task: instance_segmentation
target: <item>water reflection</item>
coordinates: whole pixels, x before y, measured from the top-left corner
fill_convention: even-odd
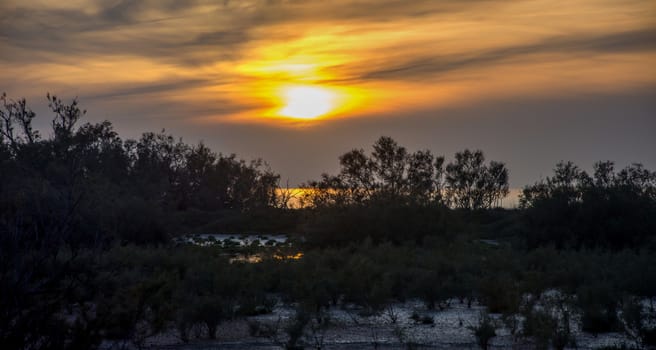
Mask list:
[[[244,254],[240,254],[235,256],[234,256],[229,259],[230,264],[235,263],[259,263],[263,260],[260,254],[250,254],[252,255]]]
[[[263,247],[265,246],[270,247],[290,246],[289,237],[285,234],[224,234],[192,234],[174,238],[174,242],[180,244],[191,244],[201,246],[239,247],[246,247],[250,246]]]
[[[247,263],[251,264],[260,263],[266,259],[270,259],[279,261],[290,260],[292,261],[301,259],[304,253],[295,251],[289,251],[292,247],[292,243],[288,235],[284,234],[191,234],[178,237],[174,239],[175,244],[192,245],[206,247],[213,247],[221,249],[224,255],[229,257],[229,263]]]
[[[299,260],[303,257],[303,253],[301,252],[297,252],[299,253],[284,255],[278,254],[274,254],[273,257],[274,259],[279,260]]]
[[[261,263],[264,259],[263,255],[259,253],[254,254],[239,254],[232,256],[229,260],[230,263]],[[275,253],[271,256],[274,260],[282,261],[289,260],[299,260],[305,255],[301,252],[291,254]]]

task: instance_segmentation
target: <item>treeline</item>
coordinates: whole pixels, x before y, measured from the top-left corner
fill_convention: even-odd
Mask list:
[[[331,206],[366,205],[377,202],[393,202],[403,205],[426,206],[441,206],[474,210],[491,208],[499,205],[501,200],[509,193],[508,171],[503,163],[492,161],[486,165],[483,152],[466,150],[456,153],[454,161],[444,165],[445,160],[443,156],[434,156],[429,149],[410,153],[404,147],[400,146],[390,137],[381,137],[373,146],[373,152],[369,156],[361,149],[356,149],[339,156],[340,170],[338,175],[323,174],[320,181],[313,181],[303,186],[309,189],[305,199],[307,204],[316,208]]]
[[[638,247],[648,244],[653,244],[656,236],[656,173],[644,168],[641,164],[634,164],[616,172],[612,161],[594,163],[594,172],[592,176],[570,162],[562,162],[557,165],[552,176],[525,188],[521,197],[521,208],[524,209],[526,244],[533,248],[553,243],[557,247],[585,248],[602,247],[614,249],[629,247]]]
[[[92,237],[118,237],[123,240],[136,240],[142,243],[160,241],[165,238],[166,212],[192,210],[214,211],[218,210],[244,212],[276,206],[279,176],[273,173],[262,160],[247,162],[232,155],[216,154],[203,144],[189,145],[165,133],[144,133],[140,139],[123,141],[114,130],[110,122],[79,124],[85,113],[75,100],[67,104],[55,96],[48,95],[49,105],[53,113],[51,137],[45,138],[32,128],[32,121],[35,116],[24,100],[13,101],[2,95],[0,138],[0,189],[5,225],[18,227],[36,237],[48,237],[48,231],[58,227]]]
[[[524,189],[519,213],[494,210],[509,193],[509,171],[501,161],[486,161],[481,150],[457,152],[451,162],[426,150],[411,152],[386,136],[376,141],[370,154],[359,148],[339,156],[340,169],[337,175],[323,174],[320,180],[307,182],[301,201],[307,210],[304,215],[275,210],[288,207],[289,199],[279,187],[280,178],[261,160],[247,162],[232,155],[216,154],[203,144],[190,145],[165,133],[144,133],[139,140],[122,140],[109,122],[80,124],[85,113],[74,99],[69,105],[48,94],[49,105],[53,113],[51,135],[46,139],[31,127],[34,115],[24,99],[13,101],[2,95],[0,138],[0,183],[8,226],[40,222],[40,226],[21,229],[36,232],[64,226],[71,230],[84,227],[78,234],[101,239],[145,244],[167,241],[167,234],[203,223],[210,229],[261,229],[276,222],[277,226],[308,233],[311,242],[337,244],[369,237],[378,242],[417,240],[431,234],[452,236],[463,230],[472,230],[464,224],[473,220],[501,220],[503,216],[512,223],[505,228],[521,234],[524,245],[532,248],[548,244],[575,248],[601,246],[619,249],[643,244],[651,239],[655,230],[656,174],[635,163],[615,173],[612,161],[595,163],[594,174],[589,175],[571,163],[559,163],[554,170],[554,175]],[[37,220],[33,208],[48,207],[49,200],[55,208]],[[77,221],[77,225],[69,225],[67,221]]]
[[[426,236],[453,237],[462,231],[485,230],[486,223],[497,222],[500,227],[492,228],[492,235],[514,235],[520,245],[531,249],[552,245],[558,248],[592,248],[599,247],[618,249],[654,244],[656,233],[656,173],[645,168],[640,164],[632,164],[616,172],[612,161],[594,163],[594,173],[589,175],[571,162],[561,162],[556,165],[553,175],[524,188],[520,196],[520,207],[516,210],[499,210],[500,203],[509,193],[508,170],[502,162],[492,161],[486,164],[483,152],[466,150],[456,153],[453,161],[446,164],[443,156],[435,156],[428,150],[411,153],[388,137],[381,137],[373,146],[373,152],[369,156],[361,149],[353,150],[340,156],[340,172],[336,175],[323,174],[321,180],[309,182],[303,199],[305,204],[314,209],[306,222],[306,227],[311,243],[338,245],[370,238],[377,242],[389,241],[399,243],[411,240],[419,242]]]
[[[379,138],[369,155],[359,148],[341,155],[339,172],[308,183],[302,210],[288,210],[288,195],[280,195],[279,177],[260,160],[248,162],[212,151],[202,144],[189,145],[165,133],[144,133],[139,140],[122,140],[109,122],[81,124],[85,113],[76,100],[66,103],[55,96],[47,96],[53,117],[49,137],[42,136],[31,126],[35,116],[24,99],[15,101],[2,94],[0,114],[0,343],[11,349],[60,349],[97,348],[102,341],[127,342],[139,348],[149,336],[172,331],[183,341],[190,341],[196,329],[211,339],[224,321],[270,311],[275,303],[295,304],[300,312],[283,345],[292,348],[308,326],[321,327],[316,323],[328,309],[356,305],[363,315],[381,314],[396,302],[417,298],[425,301],[426,309],[443,308],[457,298],[465,302],[481,301],[493,312],[503,313],[508,328],[523,319],[521,335],[547,347],[562,344],[562,321],[540,312],[544,296],[554,289],[574,298],[559,301],[562,310],[571,310],[583,329],[593,333],[628,330],[642,343],[656,342],[653,328],[648,328],[648,311],[637,300],[656,297],[656,173],[636,164],[616,172],[611,162],[596,163],[592,176],[570,163],[558,163],[553,175],[523,189],[520,208],[512,210],[497,208],[508,192],[508,169],[499,161],[486,162],[482,151],[463,150],[450,161],[427,150],[410,152],[388,137]],[[215,230],[242,232],[250,230],[292,233],[296,245],[288,251],[248,250],[264,256],[259,264],[232,263],[221,248],[175,246],[171,239],[175,234]],[[299,261],[273,258],[300,251],[305,254]],[[267,333],[257,325],[252,325],[254,334]]]
[[[486,164],[483,152],[466,150],[456,153],[453,161],[446,163],[444,156],[434,156],[430,150],[423,150],[411,153],[388,137],[382,137],[374,143],[372,153],[368,156],[363,149],[356,149],[339,156],[340,170],[337,175],[323,174],[320,181],[312,181],[305,185],[306,190],[302,199],[304,205],[311,209],[304,227],[309,243],[320,246],[331,245],[341,245],[370,238],[377,243],[389,241],[399,244],[408,241],[420,242],[426,236],[454,237],[463,227],[463,220],[458,211],[485,211],[499,206],[502,200],[509,192],[509,172],[502,162],[492,161]]]

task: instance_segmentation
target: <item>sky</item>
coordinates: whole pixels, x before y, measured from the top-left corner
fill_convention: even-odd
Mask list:
[[[109,119],[123,138],[138,138],[142,132],[166,130],[190,143],[203,142],[218,152],[266,160],[290,187],[338,170],[338,156],[354,148],[369,150],[378,136],[391,136],[410,150],[428,149],[449,159],[462,149],[483,149],[488,160],[504,161],[510,170],[510,187],[522,187],[549,175],[558,160],[571,160],[588,170],[596,160],[615,160],[620,167],[637,161],[656,171],[656,1],[613,0],[539,1],[473,0],[245,0],[241,1],[169,0],[137,0],[93,1],[1,0],[0,5],[0,90],[13,99],[25,97],[40,118],[35,123],[47,133],[50,117],[45,96],[49,92],[68,101],[77,96],[91,123]]]

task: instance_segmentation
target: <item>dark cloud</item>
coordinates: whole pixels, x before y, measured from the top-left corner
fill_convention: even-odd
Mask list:
[[[202,79],[189,79],[188,80],[158,81],[157,83],[143,84],[133,84],[129,86],[123,85],[119,87],[113,86],[104,86],[103,89],[107,92],[101,92],[96,94],[88,95],[89,98],[94,99],[103,99],[112,98],[131,97],[135,96],[142,97],[148,97],[144,95],[158,94],[166,92],[175,91],[206,86],[214,85],[216,82]]]
[[[94,14],[80,9],[39,9],[23,7],[0,7],[0,44],[3,50],[0,61],[25,63],[58,60],[67,61],[73,54],[77,57],[92,56],[131,55],[183,66],[196,66],[218,61],[239,59],[241,47],[253,40],[275,40],[276,36],[293,36],[299,33],[271,33],[266,38],[252,36],[252,30],[265,26],[290,23],[304,26],[323,21],[334,23],[353,21],[372,23],[383,23],[406,18],[415,18],[437,13],[454,12],[485,6],[503,6],[494,1],[446,1],[416,0],[411,2],[399,0],[356,1],[249,1],[216,3],[197,0],[173,1],[156,1],[123,0],[110,2],[100,2],[102,8]],[[395,57],[377,66],[369,64],[364,71],[356,67],[339,67],[346,70],[358,72],[339,80],[413,79],[471,67],[485,66],[534,54],[559,52],[570,53],[610,52],[648,50],[656,49],[656,28],[628,32],[554,37],[539,42],[447,56]],[[198,5],[215,5],[214,11],[201,18],[193,11]],[[188,24],[198,25],[205,22],[200,32],[187,31]],[[124,30],[131,26],[135,29],[129,34],[114,35],[113,31]],[[154,29],[168,29],[177,35],[165,35]]]
[[[144,16],[151,12],[156,12],[158,16],[163,16],[168,17],[178,14],[182,11],[194,8],[194,7],[203,3],[197,0],[120,0],[116,1],[100,1],[101,8],[95,16],[106,20],[111,23],[132,24],[144,23]]]
[[[416,0],[412,2],[397,0],[361,1],[344,0],[340,1],[269,1],[261,0],[217,3],[205,0],[164,1],[146,0],[99,1],[100,9],[94,13],[79,9],[32,8],[26,5],[16,6],[0,5],[0,37],[4,53],[0,57],[1,62],[37,62],[47,55],[49,59],[65,59],[70,55],[132,55],[184,65],[195,65],[236,57],[239,47],[253,39],[274,40],[279,35],[281,40],[301,33],[271,33],[265,38],[254,38],[249,32],[263,27],[281,24],[291,24],[305,26],[323,22],[335,23],[353,21],[379,23],[424,16],[436,13],[460,11],[486,1],[442,1]],[[201,5],[214,7],[213,12],[201,13],[193,12]],[[127,37],[124,32],[118,38],[113,32],[132,27],[133,31]],[[149,29],[168,29],[177,35],[168,35],[155,31],[151,34]],[[205,28],[199,34],[188,28],[199,27]]]
[[[220,30],[218,31],[202,33],[196,36],[193,41],[190,42],[191,45],[208,46],[217,46],[221,47],[230,46],[234,46],[245,43],[250,38],[245,31],[238,31]]]
[[[138,17],[142,10],[145,6],[145,2],[138,0],[121,0],[123,1],[118,1],[102,9],[99,13],[99,17],[107,20],[111,22],[131,22]]]
[[[389,22],[401,19],[410,19],[428,16],[434,14],[460,12],[482,4],[489,5],[500,4],[504,2],[485,0],[467,0],[463,1],[455,0],[436,1],[432,0],[371,0],[367,1],[359,0],[328,1],[322,0],[296,0],[270,1],[257,2],[248,12],[242,13],[240,20],[259,25],[278,24],[288,22],[296,22],[304,24],[326,21],[331,23],[356,21],[363,22],[380,23]]]
[[[193,56],[196,52],[189,48],[190,44],[200,45],[210,38],[199,35],[194,42],[194,33],[187,36],[161,34],[158,30],[165,29],[177,34],[186,32],[185,20],[193,20],[193,16],[187,10],[192,10],[199,1],[142,1],[124,0],[116,2],[100,2],[105,6],[95,13],[79,9],[56,9],[0,6],[0,40],[4,52],[0,57],[1,62],[40,62],[46,55],[49,60],[67,60],[70,56],[115,55],[129,55],[180,63],[189,62],[188,56]],[[241,32],[230,33],[222,30],[225,38],[229,36],[234,39],[224,41],[224,46],[232,43],[237,44],[237,37],[245,38]],[[120,36],[115,33],[121,31]],[[196,59],[193,64],[198,64]]]
[[[557,53],[565,53],[570,57],[580,54],[588,54],[621,53],[641,51],[656,51],[656,27],[647,29],[591,36],[590,35],[560,36],[549,38],[536,43],[498,48],[482,52],[443,56],[433,56],[414,58],[406,62],[389,62],[389,66],[383,66],[349,79],[356,80],[414,79],[430,75],[438,75],[468,68],[479,68],[503,62],[521,59],[531,55]]]

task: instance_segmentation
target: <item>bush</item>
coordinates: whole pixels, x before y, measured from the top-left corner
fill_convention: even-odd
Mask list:
[[[493,319],[486,312],[482,312],[479,317],[478,324],[468,327],[473,334],[476,338],[478,344],[483,350],[487,350],[491,339],[496,336],[496,332],[497,326]]]
[[[555,292],[549,295],[544,295],[539,305],[536,300],[531,300],[523,307],[522,312],[524,316],[523,331],[524,335],[531,337],[534,341],[537,348],[547,350],[550,345],[557,350],[561,350],[568,346],[575,346],[575,339],[571,330],[571,302],[570,297],[564,295],[559,292]]]
[[[624,332],[627,336],[643,346],[656,346],[656,312],[643,305],[642,304],[640,299],[635,297],[626,297],[623,303],[621,315],[620,319],[623,327]]]
[[[421,315],[417,312],[415,311],[411,314],[410,319],[412,320],[417,324],[429,325],[433,325],[434,323],[434,319],[432,316],[426,315]]]
[[[619,330],[618,318],[617,316],[619,296],[608,284],[598,284],[590,286],[582,286],[577,292],[577,303],[581,312],[581,326],[583,331],[591,333],[595,335]]]

